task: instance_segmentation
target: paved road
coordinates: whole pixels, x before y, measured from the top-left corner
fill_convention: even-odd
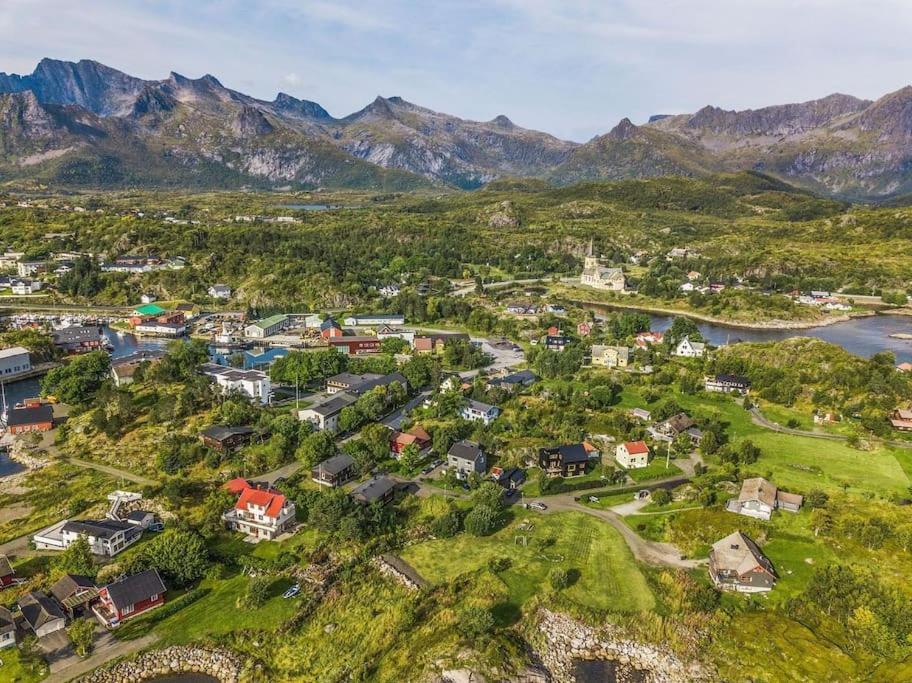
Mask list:
[[[783,426],[771,420],[762,414],[756,406],[750,409],[752,422],[757,425],[776,432],[787,434],[821,439],[833,441],[846,441],[850,438],[844,435],[822,432],[818,432],[796,429]],[[872,438],[869,440],[878,442],[890,446],[904,448],[912,448],[912,442],[907,441],[889,440],[883,440]]]
[[[88,658],[83,659],[75,656],[64,659],[51,665],[51,673],[49,677],[44,679],[45,683],[65,683],[81,676],[114,659],[130,655],[153,644],[159,639],[159,635],[151,634],[134,640],[124,641],[116,640],[113,635],[106,633],[96,637],[95,650]]]

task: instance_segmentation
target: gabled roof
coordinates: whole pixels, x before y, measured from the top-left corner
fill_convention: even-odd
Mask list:
[[[92,578],[80,575],[66,574],[50,587],[50,591],[56,600],[62,604],[66,603],[68,599],[76,595],[83,593],[91,595],[97,595],[97,586]]]
[[[222,487],[233,494],[238,495],[248,488],[252,488],[248,480],[242,477],[238,477],[227,482]]]
[[[671,429],[678,433],[684,432],[694,426],[695,422],[690,417],[684,413],[679,413],[666,420],[665,423]]]
[[[752,501],[759,501],[771,508],[775,507],[778,488],[764,478],[757,477],[744,480],[741,489],[738,500],[742,503]]]
[[[160,595],[166,592],[166,588],[156,569],[151,569],[127,577],[114,583],[107,585],[105,589],[111,601],[118,610],[134,605],[155,595]]]
[[[626,442],[624,445],[628,453],[632,455],[637,454],[649,454],[649,449],[644,441],[634,441],[632,442]]]
[[[326,319],[321,322],[320,329],[325,330],[332,328],[342,329],[337,321],[331,317],[327,317]]]
[[[36,591],[27,593],[18,599],[18,604],[23,617],[33,631],[56,619],[64,619],[65,615],[55,601],[42,592]]]
[[[273,518],[277,518],[286,503],[286,498],[284,495],[264,490],[252,488],[248,488],[243,490],[235,506],[239,510],[247,510],[249,505],[254,505],[265,509],[264,515]]]
[[[736,573],[740,577],[753,570],[758,568],[775,576],[775,572],[771,563],[752,540],[740,531],[737,531],[714,543],[712,547],[713,558],[716,567],[722,570]]]
[[[354,488],[351,492],[352,497],[363,502],[370,503],[374,502],[382,498],[395,488],[396,482],[388,477],[378,477],[366,481]]]
[[[11,612],[6,608],[0,605],[0,636],[15,631],[15,621]]]
[[[51,405],[44,404],[37,407],[15,408],[8,413],[8,426],[15,426],[51,422],[53,421],[53,409]]]
[[[494,410],[498,410],[498,408],[489,404],[474,400],[468,400],[467,407],[472,410],[483,413],[488,413]]]
[[[0,578],[12,575],[15,573],[6,555],[0,554]]]
[[[448,455],[463,460],[473,462],[477,462],[480,457],[483,457],[483,452],[478,444],[467,440],[463,440],[453,444],[448,451]]]
[[[134,309],[134,313],[138,315],[158,315],[165,312],[167,310],[153,303],[140,306]]]
[[[213,425],[202,431],[201,435],[217,441],[221,441],[234,436],[253,434],[254,430],[250,427],[228,427],[217,425]]]
[[[265,329],[284,322],[287,320],[287,316],[282,314],[278,314],[252,322],[251,325],[261,329]]]
[[[419,425],[415,425],[405,432],[417,438],[416,439],[420,441],[427,442],[431,441],[431,437],[427,431],[423,427]]]
[[[318,464],[313,467],[314,472],[322,471],[324,473],[331,475],[336,475],[355,465],[354,459],[347,454],[342,453],[331,457]]]

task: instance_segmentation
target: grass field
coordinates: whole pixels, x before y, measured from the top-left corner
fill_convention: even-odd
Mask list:
[[[773,481],[782,488],[805,492],[817,488],[831,492],[846,490],[854,493],[887,496],[907,492],[910,482],[908,470],[912,469],[912,453],[899,449],[880,446],[870,451],[855,450],[842,442],[778,433],[752,423],[749,413],[729,398],[675,395],[680,404],[694,415],[705,416],[715,415],[728,424],[727,430],[734,444],[748,438],[762,449],[762,458],[750,468],[759,473],[769,473]]]
[[[666,468],[666,460],[662,458],[651,461],[647,467],[628,470],[628,475],[636,482],[646,482],[659,479],[676,476],[682,473],[681,469],[671,460]]]
[[[402,556],[432,583],[448,582],[463,574],[484,567],[489,560],[502,557],[511,559],[511,567],[498,575],[509,591],[511,603],[519,607],[536,594],[549,590],[548,574],[553,567],[577,570],[580,578],[566,591],[566,597],[586,607],[604,610],[632,612],[651,609],[655,603],[653,597],[629,550],[618,533],[602,522],[580,513],[561,513],[556,515],[528,517],[532,527],[527,533],[518,528],[521,520],[489,537],[478,538],[462,534],[452,539],[439,539],[409,547]],[[553,539],[553,545],[542,548],[540,539]],[[529,539],[524,547],[518,541],[523,535]]]

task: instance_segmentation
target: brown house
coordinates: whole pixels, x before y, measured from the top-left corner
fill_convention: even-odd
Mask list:
[[[899,431],[912,431],[912,409],[901,409],[897,408],[891,415],[890,421],[893,428]]]
[[[748,593],[771,591],[778,577],[772,565],[754,542],[739,530],[714,543],[709,554],[709,573],[716,586],[720,589]]]
[[[254,432],[253,428],[247,427],[226,427],[217,425],[213,425],[203,431],[200,435],[200,439],[204,445],[217,451],[225,453],[234,451],[250,442]]]

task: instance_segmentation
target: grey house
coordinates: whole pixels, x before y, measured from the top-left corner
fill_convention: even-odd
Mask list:
[[[475,473],[482,475],[486,470],[486,458],[484,452],[478,444],[467,440],[462,440],[452,445],[448,452],[447,459],[448,468],[452,469],[460,480],[467,479],[470,474]]]

